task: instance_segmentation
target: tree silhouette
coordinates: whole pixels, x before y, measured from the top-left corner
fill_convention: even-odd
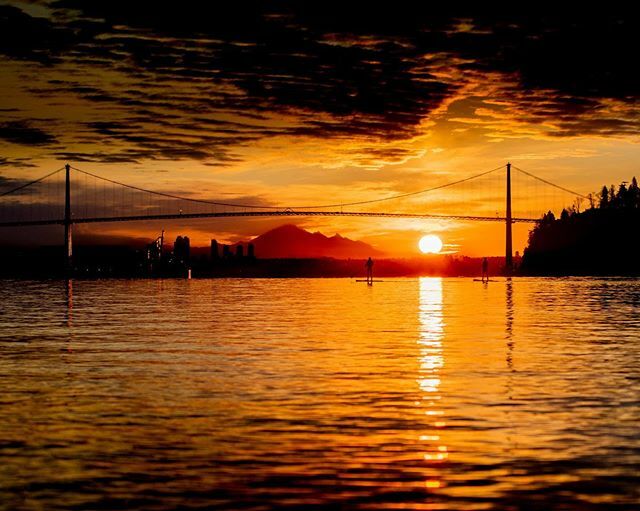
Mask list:
[[[558,220],[551,211],[544,214],[529,235],[529,243],[524,253],[521,268],[524,273],[535,274],[617,274],[634,275],[639,274],[640,249],[638,247],[637,233],[640,226],[640,191],[637,180],[634,176],[629,185],[623,182],[617,188],[613,185],[603,187],[597,196],[600,202],[596,208],[594,200],[590,208],[581,213],[578,204],[562,211]]]
[[[608,207],[609,205],[609,191],[607,187],[603,185],[603,187],[600,194],[600,198],[599,207],[603,209]]]
[[[633,176],[627,192],[628,200],[627,207],[630,209],[640,209],[640,191],[636,177]]]

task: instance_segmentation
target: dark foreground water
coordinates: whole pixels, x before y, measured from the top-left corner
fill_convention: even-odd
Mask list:
[[[0,281],[0,509],[102,509],[400,509],[421,510],[517,509],[607,510],[640,508],[640,280],[517,279],[484,285],[470,280],[428,278],[378,283],[371,288],[348,280],[220,280],[112,281],[29,282]]]

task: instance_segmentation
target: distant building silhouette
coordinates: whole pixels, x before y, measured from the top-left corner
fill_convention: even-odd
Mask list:
[[[153,271],[159,268],[161,264],[163,253],[164,229],[160,234],[154,241],[147,245],[146,250],[147,271]]]
[[[228,245],[222,245],[222,255],[223,259],[230,259],[231,257],[231,253],[230,246]]]
[[[251,243],[249,243],[247,249],[247,257],[251,259],[254,259],[255,257],[254,245]]]
[[[236,246],[236,256],[238,259],[242,259],[244,256],[244,249],[243,245],[240,244]]]
[[[174,259],[177,263],[186,264],[189,262],[190,256],[190,240],[188,236],[178,236],[174,243],[174,248],[173,253]]]
[[[215,260],[219,259],[219,252],[217,240],[213,239],[212,238],[211,243],[210,254],[211,260]]]

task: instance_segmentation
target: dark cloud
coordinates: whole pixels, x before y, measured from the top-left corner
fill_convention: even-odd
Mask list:
[[[0,167],[25,168],[38,167],[31,162],[29,158],[8,158],[0,156]],[[3,179],[0,175],[0,186],[4,185],[3,184]]]
[[[502,79],[509,85],[493,89],[523,120],[536,124],[553,121],[556,136],[574,136],[582,134],[627,135],[640,127],[637,102],[640,74],[631,54],[637,43],[638,24],[635,17],[598,11],[530,13],[525,16],[510,10],[492,14],[484,5],[470,10],[436,7],[426,2],[398,2],[383,4],[323,1],[180,2],[180,6],[154,1],[59,0],[34,3],[49,15],[35,18],[15,6],[0,6],[0,53],[13,60],[31,60],[52,69],[71,70],[64,79],[58,76],[25,85],[29,93],[43,100],[65,94],[104,110],[104,118],[88,119],[72,127],[71,142],[103,141],[100,151],[55,151],[57,156],[85,161],[138,162],[148,159],[191,159],[218,165],[236,161],[236,148],[262,139],[281,135],[323,138],[360,138],[372,152],[364,160],[381,156],[373,143],[407,139],[419,133],[422,124],[470,84],[481,86]],[[15,120],[4,124],[0,136],[9,142],[51,145],[56,137],[21,123],[20,112],[10,112]],[[607,111],[610,100],[625,104],[623,116]],[[411,152],[399,147],[391,149],[393,161],[400,161]]]
[[[8,5],[0,5],[0,53],[12,58],[23,60],[31,60],[42,63],[50,63],[57,52],[68,44],[70,37],[62,28],[58,28],[51,22],[43,18],[32,17],[18,8]]]
[[[12,121],[0,123],[0,140],[4,140],[12,143],[24,145],[46,145],[54,143],[56,140],[55,136],[39,128],[31,126],[27,121]]]

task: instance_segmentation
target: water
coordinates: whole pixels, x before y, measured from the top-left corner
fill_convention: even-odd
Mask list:
[[[42,282],[0,281],[0,508],[5,509],[411,509],[458,510],[481,509],[636,509],[640,508],[640,281],[617,279],[517,279],[485,285],[465,279],[424,278],[367,285],[340,279],[108,281]]]

